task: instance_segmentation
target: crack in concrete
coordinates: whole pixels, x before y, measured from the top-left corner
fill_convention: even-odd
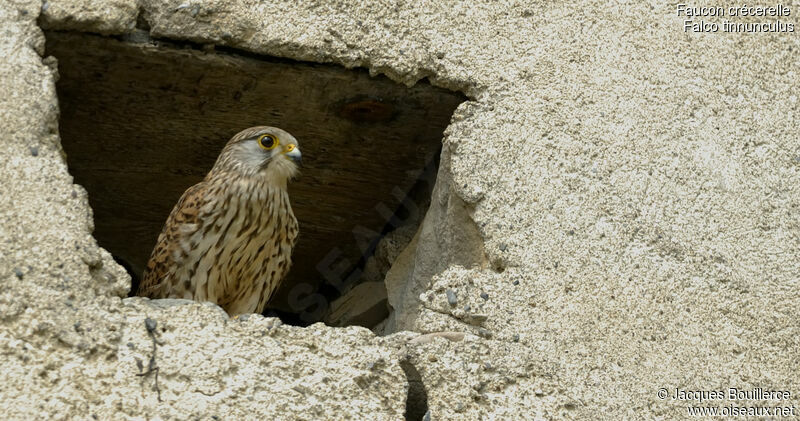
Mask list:
[[[428,397],[426,388],[419,372],[410,361],[406,360],[399,363],[404,372],[409,386],[406,399],[405,420],[421,420],[427,415],[429,418]]]

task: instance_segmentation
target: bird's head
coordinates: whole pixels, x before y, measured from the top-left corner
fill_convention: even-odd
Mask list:
[[[301,161],[301,154],[297,140],[289,133],[279,128],[266,126],[256,126],[244,130],[233,136],[223,149],[211,173],[220,172],[233,172],[250,177],[262,176],[282,184],[297,174]]]

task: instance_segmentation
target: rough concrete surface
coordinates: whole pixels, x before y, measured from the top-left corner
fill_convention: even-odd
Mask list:
[[[800,158],[797,93],[800,40],[795,33],[755,34],[685,33],[673,6],[657,2],[614,3],[588,0],[559,4],[526,2],[244,2],[180,0],[95,2],[67,0],[50,2],[20,1],[0,3],[0,156],[0,235],[0,371],[0,411],[12,418],[159,418],[403,419],[407,384],[424,385],[429,419],[682,419],[693,402],[658,398],[658,390],[768,389],[790,391],[791,400],[712,401],[711,406],[800,406],[800,380]],[[363,328],[287,327],[256,315],[232,322],[211,305],[122,300],[129,279],[91,237],[92,222],[85,191],[72,184],[59,145],[53,59],[42,58],[44,40],[36,20],[41,10],[40,23],[49,29],[123,34],[137,21],[155,37],[223,45],[255,53],[368,68],[410,85],[426,76],[439,86],[461,90],[471,99],[458,108],[445,135],[437,185],[422,227],[387,275],[388,299],[394,310],[387,331],[410,330],[378,338]],[[154,390],[154,374],[139,377],[138,358],[147,372],[153,341],[145,326],[145,317],[155,320],[161,401]]]

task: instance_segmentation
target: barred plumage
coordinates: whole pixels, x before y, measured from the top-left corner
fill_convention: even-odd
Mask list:
[[[296,174],[300,153],[296,139],[281,129],[259,126],[242,131],[229,141],[206,178],[186,191],[171,212],[146,267],[137,295],[155,298],[181,298],[214,302],[222,307],[231,315],[262,312],[291,265],[291,254],[298,232],[298,225],[289,201],[286,182]]]

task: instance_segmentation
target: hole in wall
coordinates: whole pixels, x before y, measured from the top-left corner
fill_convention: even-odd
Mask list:
[[[83,33],[48,31],[46,51],[58,59],[59,75],[60,134],[71,174],[87,190],[95,221],[95,238],[131,273],[135,287],[169,212],[185,189],[203,179],[227,140],[241,129],[261,124],[284,128],[299,140],[305,161],[301,176],[288,186],[292,205],[300,225],[300,235],[294,251],[291,271],[268,306],[267,314],[281,317],[286,323],[304,325],[323,320],[329,324],[373,326],[389,315],[382,278],[398,248],[411,239],[424,214],[435,179],[442,134],[458,104],[467,98],[424,82],[408,88],[383,77],[370,77],[365,70],[279,59],[193,44],[150,40],[145,30],[117,38]]]

